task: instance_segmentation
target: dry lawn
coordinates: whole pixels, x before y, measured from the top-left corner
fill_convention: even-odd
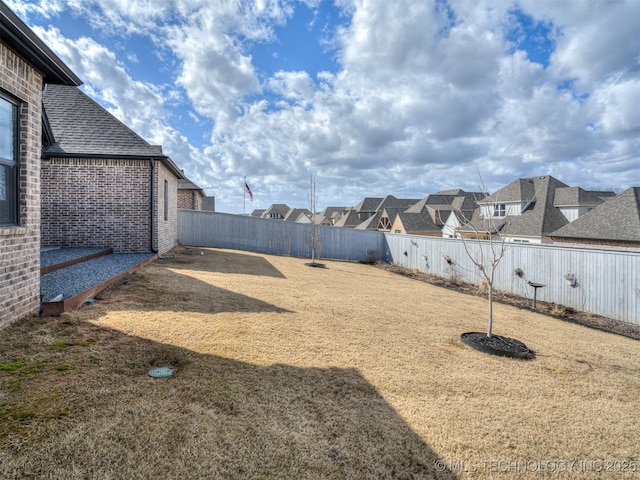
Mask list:
[[[159,260],[135,274],[128,283],[111,289],[94,304],[62,317],[30,320],[0,331],[0,478],[118,479],[167,478],[273,479],[546,478],[637,478],[640,467],[640,362],[639,341],[582,327],[505,305],[495,305],[494,332],[522,340],[538,354],[532,362],[493,357],[469,349],[458,340],[461,332],[485,329],[487,300],[408,279],[368,265],[325,261],[326,269],[308,268],[301,259],[210,249],[188,256],[181,247],[175,260]],[[145,373],[158,364],[176,367],[174,377],[154,380]]]

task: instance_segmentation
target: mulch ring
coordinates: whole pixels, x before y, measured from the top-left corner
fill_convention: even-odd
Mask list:
[[[493,355],[522,359],[531,359],[535,358],[535,353],[531,350],[523,343],[517,340],[511,338],[493,334],[490,338],[486,333],[480,332],[466,332],[461,335],[461,341],[465,344],[474,349],[481,352]]]

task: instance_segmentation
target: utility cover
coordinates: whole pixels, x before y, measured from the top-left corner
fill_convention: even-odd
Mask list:
[[[169,367],[155,367],[148,371],[148,375],[154,378],[164,378],[172,376],[173,372],[173,368]]]

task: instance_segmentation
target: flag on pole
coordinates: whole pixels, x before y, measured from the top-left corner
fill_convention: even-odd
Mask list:
[[[251,190],[246,182],[245,183],[245,193],[248,194],[251,202],[253,201],[253,195]]]

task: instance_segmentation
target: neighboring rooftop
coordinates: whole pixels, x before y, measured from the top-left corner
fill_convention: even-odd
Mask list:
[[[492,230],[500,231],[504,226],[508,224],[508,232],[504,232],[510,236],[524,236],[539,237],[546,236],[568,223],[567,219],[553,204],[555,189],[568,187],[567,185],[551,176],[542,176],[518,179],[491,195],[479,201],[478,204],[517,204],[520,211],[520,215],[507,215],[506,217],[486,219],[481,216],[479,208],[474,214],[472,223],[478,231],[487,230],[488,222]]]
[[[591,191],[585,190],[580,187],[565,187],[555,189],[554,202],[554,206],[558,207],[569,206],[596,206],[609,199],[615,197],[615,193],[611,191]]]
[[[640,187],[631,187],[616,197],[609,199],[581,217],[551,233],[553,238],[567,238],[601,240],[611,240],[629,242],[640,242]]]
[[[305,208],[290,208],[288,212],[284,215],[284,221],[289,222],[297,222],[303,214],[307,219],[311,216],[311,212]]]
[[[178,190],[194,190],[198,191],[203,192],[203,189],[196,184],[194,183],[190,180],[186,178],[183,178],[178,180],[178,184],[177,186]]]

